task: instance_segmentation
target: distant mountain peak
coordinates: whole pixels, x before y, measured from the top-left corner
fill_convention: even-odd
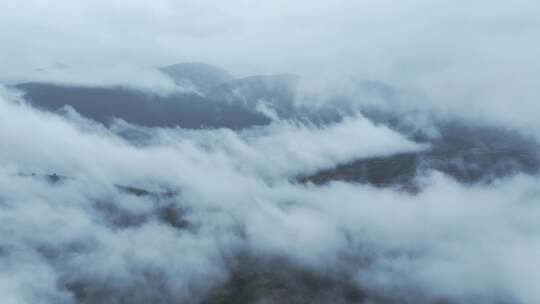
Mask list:
[[[175,81],[179,85],[192,85],[195,89],[204,94],[214,87],[230,81],[234,79],[232,75],[224,69],[204,63],[194,62],[189,62],[185,63],[180,63],[159,68],[161,71]]]

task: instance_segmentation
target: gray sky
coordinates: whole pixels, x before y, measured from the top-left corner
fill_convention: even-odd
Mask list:
[[[247,1],[243,0],[215,1],[156,0],[151,2],[131,0],[106,1],[100,0],[90,2],[29,0],[22,3],[2,2],[2,31],[0,37],[4,50],[2,65],[23,68],[50,68],[64,64],[83,67],[94,64],[148,66],[187,61],[203,61],[223,66],[240,75],[255,73],[284,72],[303,73],[326,70],[377,76],[390,72],[425,74],[432,73],[463,64],[463,60],[507,65],[510,58],[515,63],[523,62],[538,49],[537,36],[540,9],[535,1],[521,0],[511,2],[503,1],[429,1],[425,0],[371,1],[338,0],[334,1],[292,1],[277,0]]]

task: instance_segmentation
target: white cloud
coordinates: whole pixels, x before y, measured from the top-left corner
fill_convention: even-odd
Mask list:
[[[464,186],[436,173],[426,178],[423,192],[415,196],[391,190],[336,182],[322,187],[292,183],[288,179],[359,158],[394,154],[422,148],[384,127],[376,126],[361,117],[352,117],[333,125],[321,127],[278,121],[272,125],[240,132],[228,130],[149,130],[153,141],[139,148],[117,136],[113,131],[48,114],[11,102],[12,97],[2,90],[0,104],[0,240],[0,258],[4,275],[0,276],[0,293],[7,303],[76,301],[63,284],[87,284],[95,296],[128,297],[136,294],[141,302],[161,296],[176,300],[196,298],[227,278],[226,256],[248,249],[260,255],[283,256],[314,270],[332,266],[354,276],[369,293],[421,301],[445,298],[458,302],[492,303],[497,300],[531,303],[540,302],[538,290],[540,242],[538,177],[515,176],[489,185]],[[181,61],[205,61],[229,67],[238,75],[254,72],[298,72],[323,79],[334,74],[379,79],[413,92],[400,107],[421,107],[469,118],[480,119],[535,132],[540,111],[538,85],[538,18],[540,6],[534,1],[391,1],[260,1],[198,2],[158,0],[151,3],[139,1],[32,1],[0,4],[0,80],[7,82],[23,80],[48,80],[92,85],[123,84],[157,91],[178,89],[149,67]],[[158,220],[158,210],[168,204],[183,210],[192,230],[179,230]],[[171,189],[179,192],[176,197],[156,201],[120,193],[114,185],[134,186],[158,192]],[[54,186],[38,178],[20,176],[20,172],[43,174],[58,173],[70,178]],[[115,216],[127,217],[135,223],[122,228],[113,223]],[[315,82],[308,94],[328,93],[325,86]],[[335,93],[357,94],[346,85]]]
[[[246,250],[256,255],[285,257],[294,263],[322,272],[329,267],[357,277],[357,283],[371,294],[401,297],[405,295],[419,301],[443,298],[459,301],[491,302],[497,297],[526,302],[537,302],[540,297],[533,285],[540,270],[535,261],[540,249],[537,177],[515,177],[484,186],[464,186],[437,174],[424,179],[424,191],[416,196],[399,192],[343,183],[334,183],[323,187],[291,183],[289,178],[360,157],[383,155],[419,148],[388,129],[375,126],[359,116],[325,128],[283,122],[238,133],[228,130],[186,130],[150,129],[154,140],[138,148],[102,128],[93,129],[87,123],[82,130],[76,123],[5,99],[0,104],[0,135],[3,145],[0,155],[0,215],[3,225],[0,231],[3,242],[1,260],[12,264],[15,281],[0,280],[4,296],[16,303],[42,298],[49,302],[70,301],[74,295],[60,286],[83,284],[94,301],[101,296],[124,298],[135,295],[142,301],[164,297],[171,299],[197,299],[228,278],[227,257]],[[156,212],[169,203],[183,211],[193,230],[179,230],[160,221]],[[170,189],[178,191],[178,196],[156,201],[148,197],[135,197],[120,193],[113,185],[131,185],[158,192]],[[60,173],[70,178],[54,185],[37,177],[20,177],[20,173]],[[28,267],[39,269],[40,276],[28,276]]]

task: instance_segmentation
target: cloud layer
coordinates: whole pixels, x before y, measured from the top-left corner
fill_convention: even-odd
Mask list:
[[[262,273],[263,290],[253,289],[251,303],[280,302],[280,294],[299,289],[300,296],[287,301],[313,303],[538,303],[540,299],[537,283],[540,279],[540,207],[539,176],[515,173],[483,183],[465,184],[436,171],[418,169],[416,193],[336,181],[321,185],[299,182],[297,178],[359,160],[431,149],[410,139],[418,133],[436,141],[439,122],[458,121],[514,130],[538,140],[540,104],[538,59],[540,7],[536,1],[430,1],[424,0],[376,1],[306,1],[265,0],[199,1],[56,1],[27,0],[21,3],[0,3],[0,83],[33,81],[88,86],[125,86],[165,94],[189,92],[155,68],[182,61],[202,61],[221,65],[237,76],[289,72],[303,75],[293,99],[298,107],[336,111],[341,119],[322,124],[280,119],[261,100],[248,100],[274,120],[268,125],[239,130],[219,129],[145,128],[117,120],[106,127],[65,108],[61,114],[38,111],[12,91],[0,88],[0,297],[4,303],[217,303],[216,299],[237,299],[234,283],[252,281],[252,272]],[[374,123],[380,113],[390,114],[390,119]],[[339,289],[353,289],[354,298]]]
[[[0,137],[4,145],[0,155],[0,216],[2,220],[0,260],[3,266],[0,288],[6,303],[30,303],[39,300],[49,303],[114,303],[121,300],[136,303],[181,301],[199,303],[226,283],[235,270],[231,263],[236,257],[246,253],[260,260],[283,258],[292,265],[323,276],[331,272],[347,280],[373,301],[383,303],[397,299],[409,303],[431,303],[440,299],[458,303],[528,303],[540,300],[534,284],[540,266],[535,261],[540,249],[537,177],[515,176],[487,185],[465,186],[438,173],[430,173],[420,181],[423,191],[418,195],[338,182],[322,186],[298,184],[294,177],[365,157],[382,156],[428,148],[411,142],[383,126],[376,126],[363,117],[351,117],[327,126],[315,126],[283,121],[242,131],[222,130],[139,129],[152,135],[145,141],[127,141],[116,134],[124,128],[140,128],[121,123],[109,129],[77,117],[69,119],[34,109],[5,91],[0,106]],[[336,293],[333,300],[345,301]]]

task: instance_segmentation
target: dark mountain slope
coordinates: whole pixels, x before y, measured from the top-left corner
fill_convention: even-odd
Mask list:
[[[202,63],[180,63],[160,68],[161,71],[175,81],[179,85],[194,86],[201,93],[205,94],[212,88],[233,80],[234,78],[226,71],[220,68]]]
[[[347,164],[343,164],[331,169],[321,171],[313,175],[300,177],[300,182],[312,182],[320,185],[334,180],[372,184],[381,187],[392,186],[399,186],[409,190],[415,190],[414,180],[417,175],[428,170],[434,170],[442,172],[463,183],[489,182],[494,179],[512,175],[517,173],[536,174],[540,173],[540,157],[538,144],[532,140],[514,132],[497,128],[470,125],[462,122],[442,122],[438,126],[440,137],[426,141],[431,145],[431,149],[422,152],[401,154],[388,157],[379,157],[360,160]]]
[[[232,104],[240,104],[253,111],[268,111],[280,119],[292,119],[314,123],[326,123],[338,121],[341,116],[338,109],[332,103],[324,107],[311,107],[299,104],[296,101],[299,91],[299,83],[301,79],[299,76],[290,74],[279,74],[277,75],[258,75],[234,80],[213,88],[207,95],[211,99]]]
[[[54,111],[68,105],[72,107],[83,116],[100,122],[107,123],[113,118],[119,118],[131,123],[152,127],[173,127],[177,126],[185,128],[216,127],[242,128],[254,125],[266,124],[270,121],[261,114],[251,111],[240,105],[225,103],[219,103],[194,94],[178,94],[167,96],[154,95],[119,87],[82,87],[68,86],[40,83],[26,83],[15,86],[25,93],[25,97],[34,105],[47,110]]]

